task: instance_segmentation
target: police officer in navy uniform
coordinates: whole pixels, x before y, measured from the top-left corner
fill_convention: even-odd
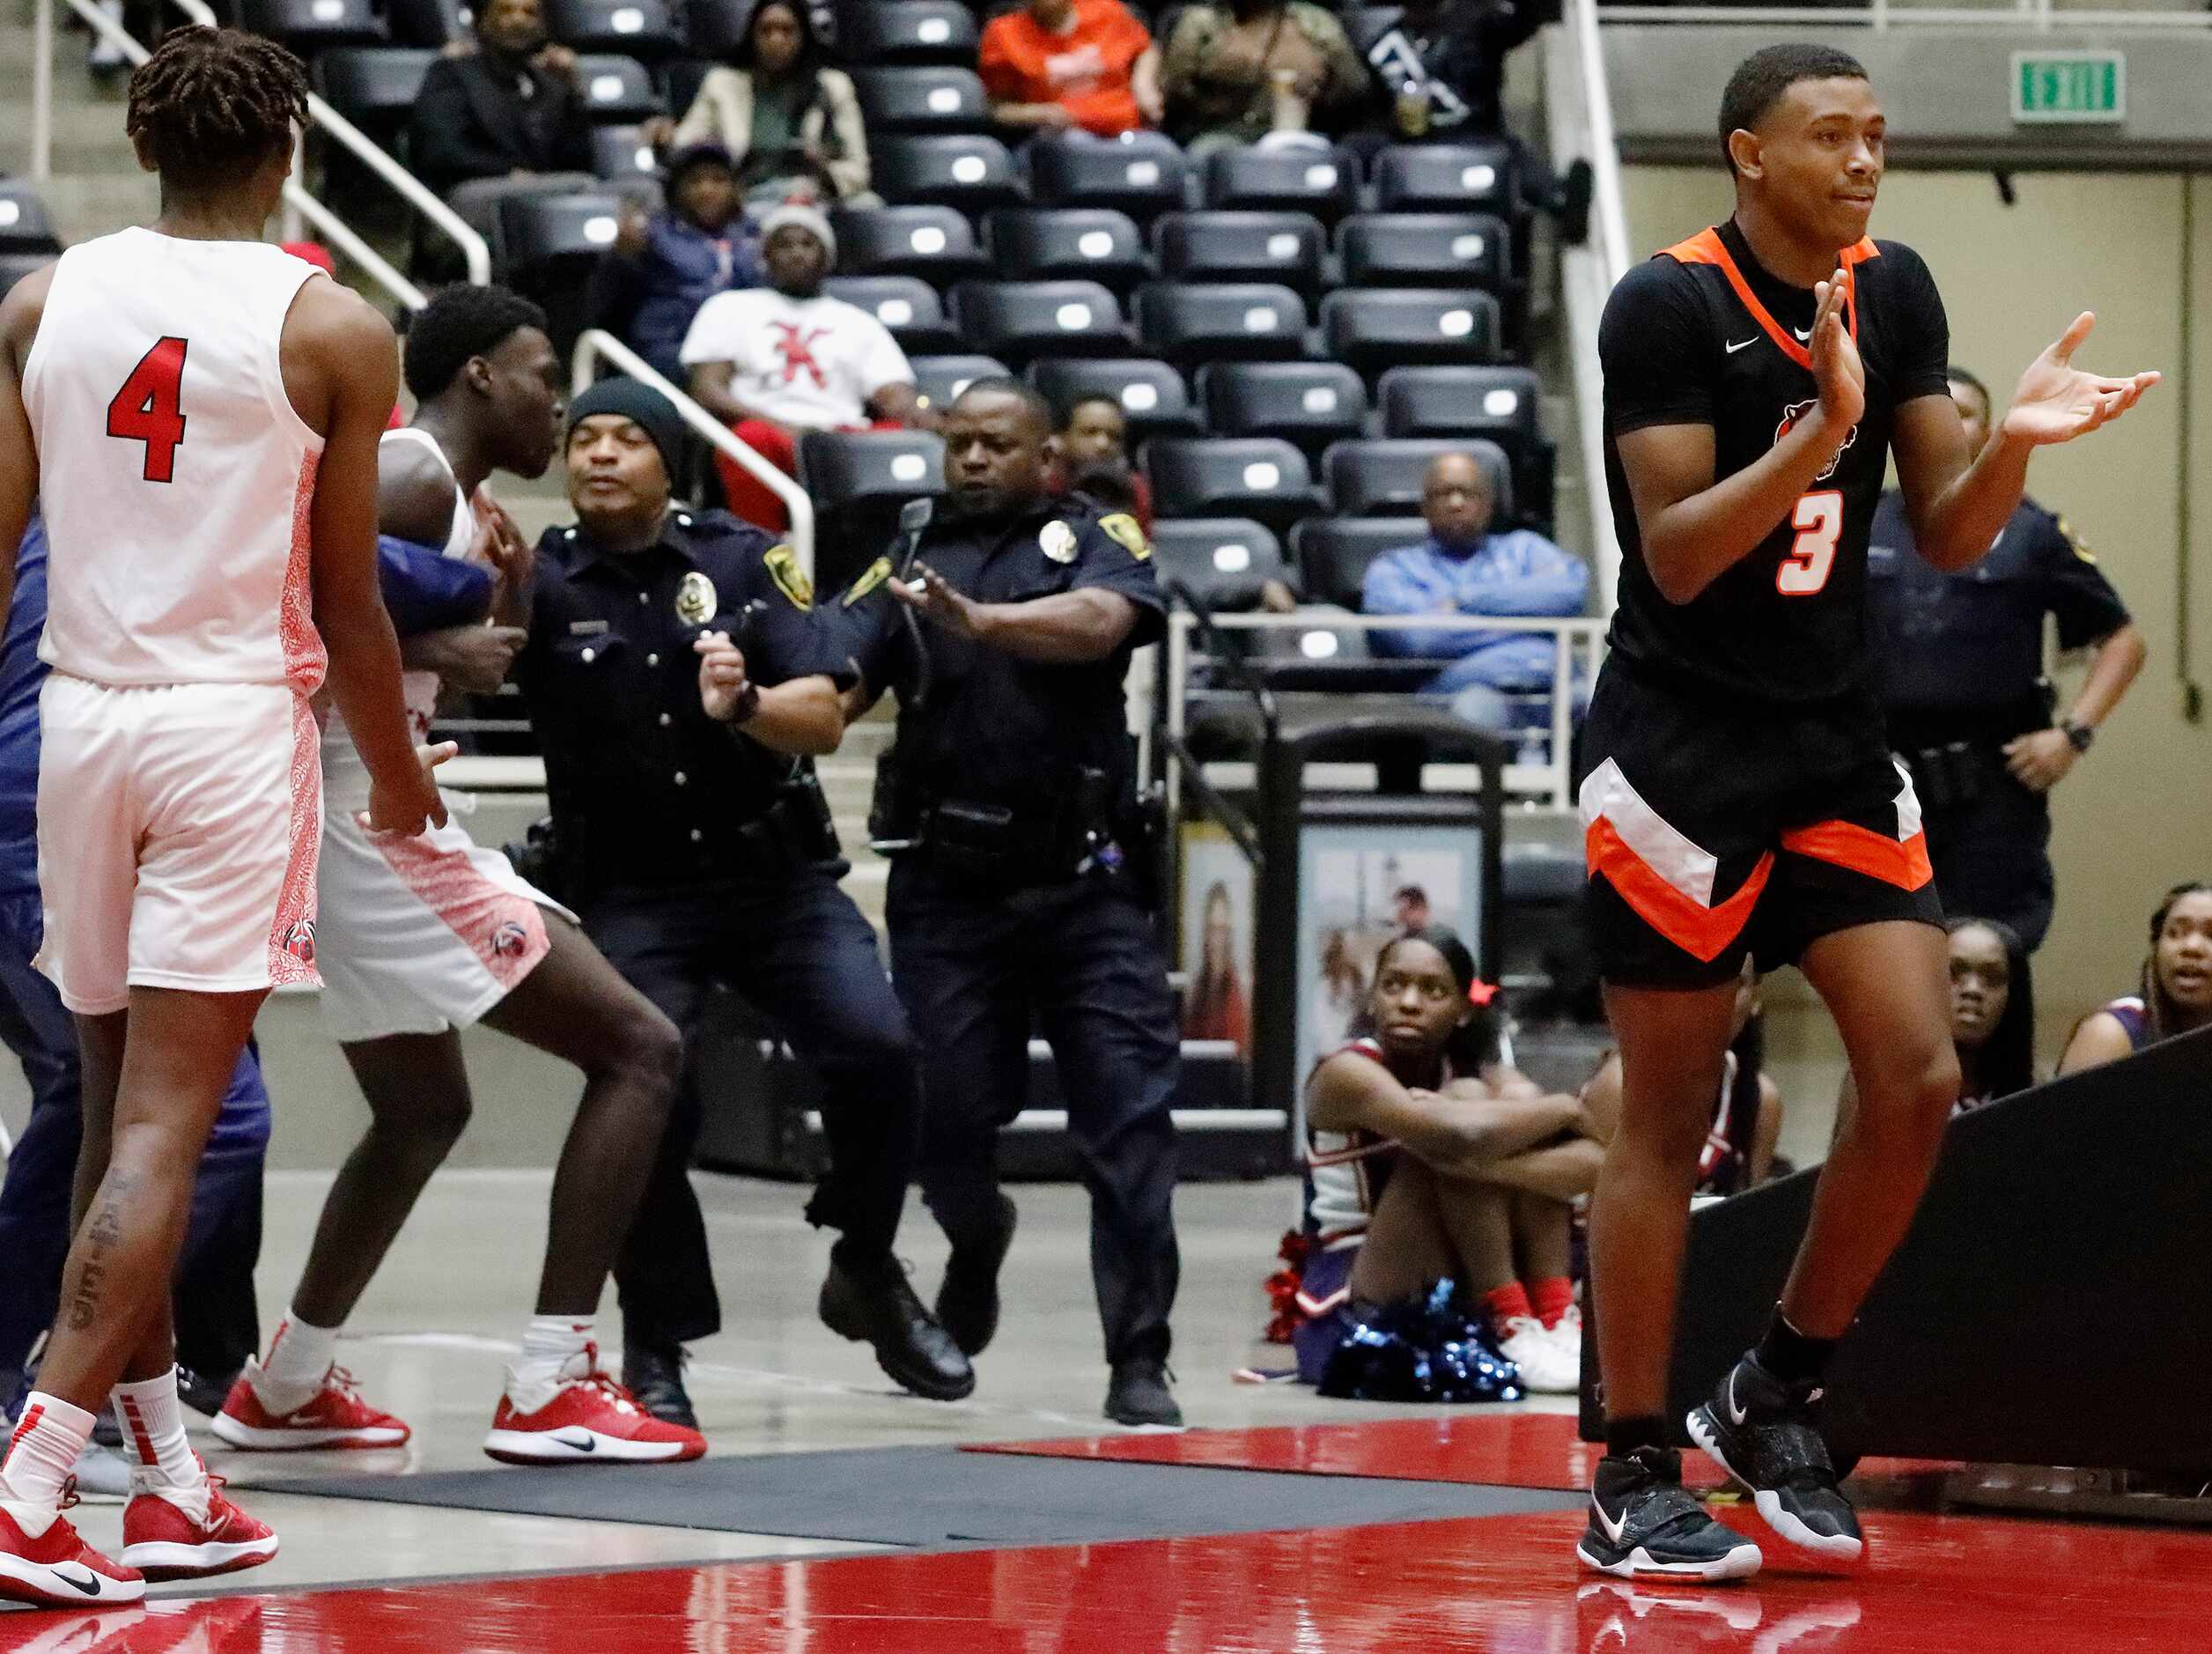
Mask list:
[[[2054,908],[2048,793],[2090,749],[2096,733],[2142,668],[2146,647],[2121,599],[2063,520],[2024,498],[1988,554],[1967,570],[1945,575],[1919,557],[1899,493],[1884,494],[1873,523],[1869,556],[1870,621],[1881,653],[1875,681],[1884,703],[1891,747],[1913,774],[1939,896],[1946,912],[2003,920],[2033,949],[2043,941]],[[2043,670],[2045,616],[2055,617],[2060,649],[2094,648],[2093,664],[2073,705],[2060,717]],[[1989,436],[1990,395],[1972,374],[1952,366],[1949,383],[1975,453]]]
[[[973,1390],[970,1364],[915,1296],[891,1249],[913,1165],[921,1104],[914,1045],[879,956],[874,931],[837,883],[846,868],[807,755],[832,750],[841,737],[847,658],[814,619],[810,586],[789,547],[725,513],[672,508],[669,471],[682,428],[666,398],[623,379],[597,384],[570,403],[566,461],[575,528],[549,529],[539,543],[525,644],[514,667],[542,748],[563,891],[608,959],[690,1036],[712,981],[726,981],[763,1013],[821,1075],[830,1168],[807,1212],[813,1223],[839,1229],[819,1311],[835,1332],[872,1344],[882,1369],[911,1392],[949,1401]],[[650,1411],[689,1422],[681,1349],[721,1324],[702,1217],[687,1171],[701,1122],[701,1098],[687,1086],[616,1272],[625,1325],[624,1381]]]
[[[1171,1211],[1176,1155],[1170,1110],[1180,1045],[1147,869],[1153,839],[1139,806],[1123,688],[1132,650],[1162,635],[1163,609],[1147,538],[1134,519],[1047,491],[1052,416],[1036,394],[1008,379],[973,383],[947,413],[946,505],[863,574],[839,602],[863,680],[848,704],[861,711],[888,687],[900,698],[896,743],[880,770],[874,831],[896,853],[887,899],[895,981],[923,1051],[925,1117],[919,1175],[924,1198],[954,1245],[936,1309],[944,1325],[970,1355],[990,1343],[999,1315],[997,1277],[1016,1218],[995,1173],[995,1136],[1024,1106],[1032,1017],[1053,1050],[1083,1178],[1092,1199],[1091,1263],[1110,1367],[1107,1416],[1129,1425],[1180,1423],[1166,1368],[1179,1260]]]

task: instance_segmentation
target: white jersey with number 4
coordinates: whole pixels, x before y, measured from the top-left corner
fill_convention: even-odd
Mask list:
[[[109,687],[212,683],[284,685],[310,694],[322,681],[326,656],[311,619],[308,512],[323,440],[301,420],[287,397],[279,359],[282,327],[301,285],[319,271],[272,245],[181,239],[136,227],[78,245],[61,255],[22,381],[39,454],[41,506],[50,540],[48,613],[39,655],[60,672]]]

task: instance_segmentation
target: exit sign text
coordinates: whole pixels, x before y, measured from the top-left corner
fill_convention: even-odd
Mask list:
[[[2126,119],[2126,59],[2119,51],[2053,53],[2023,51],[2011,54],[2011,117],[2016,123],[2120,123]]]

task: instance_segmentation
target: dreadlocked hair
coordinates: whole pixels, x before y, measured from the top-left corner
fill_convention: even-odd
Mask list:
[[[240,181],[274,156],[291,152],[294,125],[306,122],[308,83],[300,60],[269,39],[232,29],[195,26],[173,30],[130,78],[125,129],[133,140],[144,139],[164,181],[194,191]]]

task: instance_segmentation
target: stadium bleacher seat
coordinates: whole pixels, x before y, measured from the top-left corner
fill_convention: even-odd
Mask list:
[[[812,496],[816,510],[815,580],[820,590],[833,590],[846,585],[881,551],[895,530],[899,509],[911,498],[942,493],[944,443],[935,433],[917,430],[849,432],[809,432],[799,442],[798,479]]]
[[[1182,282],[1274,282],[1291,288],[1310,305],[1317,301],[1322,284],[1324,233],[1318,221],[1307,212],[1202,211],[1165,213],[1154,226],[1154,246],[1162,277]]]
[[[439,48],[468,35],[471,13],[464,0],[387,0],[382,8],[392,41],[404,46]]]
[[[310,58],[326,48],[380,43],[387,39],[385,24],[370,0],[245,0],[240,18],[248,31],[271,38],[303,57]]]
[[[564,358],[587,321],[590,276],[616,237],[626,202],[612,187],[582,191],[555,182],[543,190],[509,196],[499,201],[493,242],[494,277],[537,301],[548,313],[548,332],[558,354]]]
[[[689,54],[692,58],[704,62],[726,62],[742,39],[757,0],[685,0],[681,10]]]
[[[1207,158],[1204,180],[1206,204],[1214,210],[1304,211],[1330,225],[1358,209],[1360,177],[1357,159],[1346,151],[1272,150],[1237,146],[1216,150]]]
[[[847,63],[949,63],[973,66],[980,36],[976,12],[955,0],[846,0],[837,11],[838,55]]]
[[[1293,558],[1301,575],[1308,597],[1313,602],[1335,603],[1356,611],[1360,608],[1361,584],[1368,566],[1384,551],[1426,542],[1428,530],[1420,517],[1338,517],[1315,518],[1299,524],[1292,535]]]
[[[838,267],[850,274],[894,274],[917,277],[941,290],[984,272],[990,265],[977,247],[972,225],[965,214],[942,205],[911,205],[896,207],[839,209],[832,219],[838,243]]]
[[[915,373],[918,395],[925,406],[940,410],[948,406],[969,385],[979,380],[1008,376],[1008,369],[994,358],[975,355],[912,356],[909,362]]]
[[[1150,273],[1143,241],[1132,220],[1115,209],[1003,210],[991,215],[985,225],[985,238],[992,264],[1002,277],[1017,280],[1090,279],[1122,294]]]
[[[591,118],[596,123],[636,123],[665,113],[645,65],[635,57],[608,54],[589,54],[578,56],[577,78],[585,92]]]
[[[1203,430],[1182,375],[1169,363],[1151,359],[1120,358],[1092,359],[1050,357],[1033,362],[1028,373],[1030,382],[1064,420],[1066,410],[1080,397],[1101,395],[1111,396],[1122,409],[1128,425],[1130,448],[1157,435],[1195,435]]]
[[[1247,590],[1262,580],[1285,577],[1287,567],[1278,536],[1262,523],[1248,518],[1218,517],[1165,520],[1155,523],[1152,536],[1158,573],[1163,583],[1172,580],[1189,589],[1210,608],[1233,589]]]
[[[1010,154],[996,138],[976,135],[918,136],[889,134],[871,144],[874,178],[879,194],[896,203],[938,203],[973,213],[1014,202],[1020,194]]]
[[[1511,151],[1502,144],[1390,146],[1380,151],[1374,163],[1373,176],[1379,209],[1386,212],[1418,211],[1484,212],[1511,218],[1515,207],[1515,168]]]
[[[984,133],[991,126],[983,85],[972,69],[951,65],[891,66],[856,62],[848,71],[853,79],[860,107],[871,132],[926,134]]]
[[[939,292],[918,277],[903,276],[838,276],[825,280],[823,292],[869,312],[889,330],[907,354],[938,354],[962,349],[962,334],[948,322]]]
[[[16,253],[0,252],[0,298],[4,298],[8,291],[19,280],[51,262],[52,255],[41,253]]]
[[[1447,454],[1464,454],[1475,458],[1488,472],[1494,492],[1495,521],[1501,526],[1513,521],[1515,500],[1508,457],[1495,444],[1478,438],[1350,440],[1333,445],[1324,455],[1322,471],[1337,513],[1345,517],[1390,516],[1420,513],[1425,476],[1434,461]]]
[[[1149,444],[1145,457],[1145,470],[1154,487],[1156,517],[1241,516],[1259,521],[1279,534],[1322,509],[1306,459],[1299,448],[1277,438],[1204,439],[1163,439]]]
[[[1517,367],[1412,367],[1392,369],[1382,377],[1376,395],[1385,437],[1416,438],[1467,435],[1489,438],[1511,454],[1542,445],[1540,381],[1531,370]]]
[[[1170,139],[1154,132],[1133,132],[1110,140],[1080,133],[1037,137],[1027,148],[1030,192],[1039,205],[1095,206],[1117,209],[1143,224],[1162,212],[1186,207],[1186,183],[1191,166],[1179,147]]]
[[[1293,359],[1305,354],[1307,316],[1304,302],[1288,287],[1268,284],[1182,284],[1163,282],[1147,284],[1135,296],[1139,338],[1149,351],[1188,367],[1210,360]]]
[[[420,92],[423,82],[438,53],[425,47],[359,47],[335,48],[319,54],[311,68],[311,79],[328,103],[359,127],[372,140],[388,149],[395,147]]]
[[[1272,436],[1292,441],[1313,459],[1332,442],[1360,436],[1369,405],[1365,385],[1356,372],[1343,364],[1330,362],[1239,363],[1213,361],[1198,370],[1198,395],[1210,430],[1218,436]]]
[[[1110,291],[1094,281],[977,282],[961,283],[952,292],[952,310],[960,335],[970,348],[1018,365],[1046,354],[1104,356],[1124,354],[1128,341],[1118,303]]]
[[[553,39],[579,52],[619,53],[652,63],[673,56],[685,49],[685,39],[667,0],[547,0],[547,23]]]
[[[1501,329],[1501,309],[1494,295],[1471,290],[1382,288],[1342,288],[1324,297],[1321,319],[1328,356],[1370,375],[1397,366],[1449,364],[1482,365],[1496,358]]]
[[[32,185],[20,180],[0,180],[0,252],[48,255],[56,255],[63,249],[46,204]]]
[[[660,178],[660,167],[653,148],[636,126],[596,126],[592,132],[593,171],[600,179],[612,183],[627,184]]]
[[[1345,282],[1352,286],[1474,287],[1499,292],[1509,281],[1508,232],[1503,221],[1479,214],[1367,214],[1348,218],[1339,228],[1338,241]]]

